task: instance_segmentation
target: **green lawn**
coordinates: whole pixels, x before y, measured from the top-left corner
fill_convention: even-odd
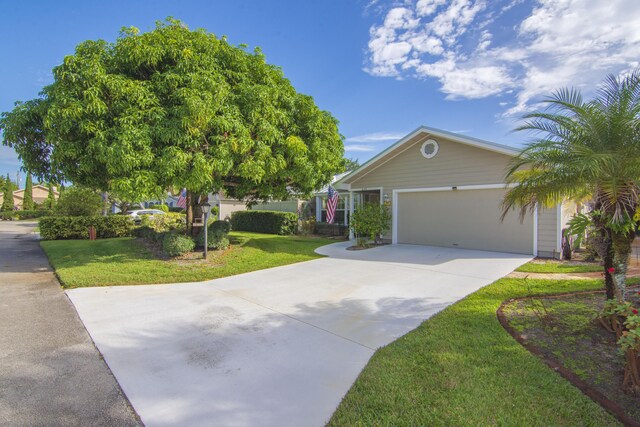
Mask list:
[[[496,310],[503,301],[520,296],[597,289],[602,288],[602,282],[587,280],[563,281],[510,279],[499,280],[444,310],[411,332],[389,345],[378,350],[345,397],[330,421],[329,426],[451,426],[479,426],[494,425],[517,426],[607,426],[618,425],[617,421],[604,410],[517,343],[500,325],[496,316]]]
[[[527,263],[515,270],[519,272],[538,273],[574,273],[597,272],[602,272],[604,268],[597,263],[573,263],[565,261],[548,260],[543,262],[537,261]]]
[[[336,242],[333,240],[309,237],[287,236],[240,232],[230,233],[231,249],[221,253],[210,251],[208,262],[199,259],[187,260],[165,260],[157,259],[152,252],[133,238],[100,239],[95,241],[78,240],[41,241],[41,244],[64,287],[68,288],[92,286],[126,285],[201,281],[314,259],[321,256],[313,252],[317,247]]]

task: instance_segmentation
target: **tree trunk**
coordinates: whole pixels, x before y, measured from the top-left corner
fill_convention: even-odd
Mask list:
[[[613,267],[615,271],[613,274],[613,278],[615,289],[615,295],[619,303],[626,301],[627,293],[626,280],[629,258],[631,254],[631,244],[635,237],[635,233],[631,232],[612,232],[611,235],[614,255],[613,258]]]
[[[193,223],[193,216],[192,199],[193,195],[191,191],[187,190],[186,201],[186,232],[188,236],[192,235]]]

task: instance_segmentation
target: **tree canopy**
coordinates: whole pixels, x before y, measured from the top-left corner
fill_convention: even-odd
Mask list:
[[[17,104],[12,112],[3,113],[0,124],[4,132],[4,144],[13,147],[25,166],[41,179],[58,182],[65,180],[135,200],[159,195],[169,187],[185,188],[198,195],[223,189],[231,197],[249,200],[285,199],[291,190],[305,195],[330,182],[332,176],[342,169],[343,146],[337,120],[329,113],[318,108],[311,97],[296,92],[279,67],[268,64],[258,48],[252,54],[243,46],[236,46],[203,30],[190,31],[181,21],[168,19],[158,23],[153,31],[141,34],[135,27],[124,28],[116,41],[111,43],[101,40],[83,42],[53,70],[54,82],[45,88],[37,99]]]

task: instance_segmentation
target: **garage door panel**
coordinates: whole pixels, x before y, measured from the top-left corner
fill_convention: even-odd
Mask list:
[[[533,219],[528,215],[522,223],[516,213],[509,213],[504,221],[500,221],[501,203],[504,193],[503,189],[491,190],[469,190],[399,193],[398,198],[397,219],[398,243],[417,244],[531,254],[533,250]]]

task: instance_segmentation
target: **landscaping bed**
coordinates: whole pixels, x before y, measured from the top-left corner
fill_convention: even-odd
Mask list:
[[[603,292],[590,292],[555,296],[517,299],[506,303],[502,306],[500,312],[508,329],[520,342],[573,382],[576,386],[606,407],[628,425],[640,425],[640,395],[631,395],[622,389],[625,359],[616,342],[615,335],[605,330],[596,319],[606,303]],[[636,306],[640,305],[637,286],[629,295],[629,301]]]

